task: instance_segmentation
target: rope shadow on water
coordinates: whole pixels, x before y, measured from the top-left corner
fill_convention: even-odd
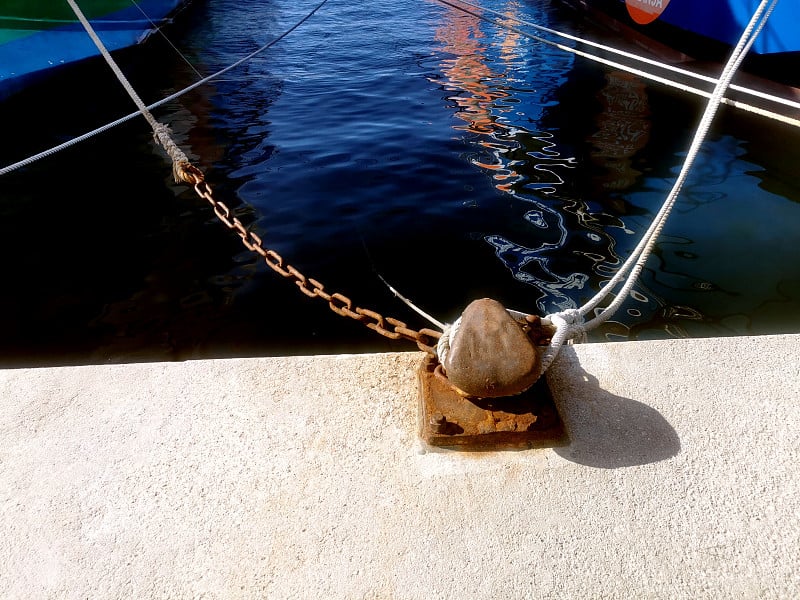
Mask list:
[[[554,448],[555,452],[567,460],[587,466],[608,469],[641,465],[662,461],[677,455],[681,448],[679,436],[670,424],[659,412],[643,403],[613,394],[601,388],[597,379],[582,369],[573,347],[564,347],[561,352],[557,365],[548,375],[548,382],[554,392],[554,400],[569,437],[569,445]]]

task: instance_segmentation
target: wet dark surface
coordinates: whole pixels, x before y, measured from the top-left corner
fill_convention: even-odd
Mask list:
[[[359,304],[420,327],[429,326],[388,292],[378,274],[439,319],[452,321],[470,300],[488,295],[515,309],[542,313],[585,303],[626,259],[669,191],[702,109],[699,101],[588,62],[437,3],[379,2],[349,5],[332,2],[278,45],[228,75],[156,110],[226,204],[288,262]],[[248,252],[190,189],[171,183],[170,168],[143,121],[138,119],[0,179],[0,274],[0,365],[9,366],[172,360],[206,357],[413,350],[410,343],[389,341],[305,296]],[[590,334],[592,341],[784,333],[800,331],[799,136],[791,129],[723,108],[635,292],[612,321]],[[102,64],[79,67],[0,105],[0,165],[10,164],[124,115],[134,107]],[[272,39],[301,18],[313,3],[197,1],[168,35],[203,75],[220,69]],[[119,58],[143,98],[149,103],[191,83],[198,76],[161,40]],[[491,2],[491,7],[556,29],[571,25],[549,2]]]

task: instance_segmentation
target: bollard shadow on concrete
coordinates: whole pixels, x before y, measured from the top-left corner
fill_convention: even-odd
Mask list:
[[[592,467],[607,469],[640,465],[661,461],[677,455],[681,449],[679,435],[659,412],[643,403],[607,392],[599,386],[597,379],[583,369],[573,349],[568,346],[562,349],[558,358],[559,368],[553,373],[548,372],[548,381],[556,406],[563,421],[569,440],[569,445],[554,448],[555,452],[567,460]]]

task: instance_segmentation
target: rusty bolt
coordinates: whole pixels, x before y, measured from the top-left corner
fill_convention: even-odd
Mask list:
[[[447,418],[440,413],[434,413],[430,418],[430,424],[434,430],[438,433],[444,433],[447,426]]]
[[[447,417],[437,412],[430,416],[429,423],[434,433],[445,435],[454,435],[463,432],[463,428],[459,426],[456,421],[448,421]]]

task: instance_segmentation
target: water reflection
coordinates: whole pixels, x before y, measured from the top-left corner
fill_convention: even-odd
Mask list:
[[[540,312],[583,304],[619,267],[666,196],[702,106],[622,74],[602,69],[438,3],[398,2],[333,4],[256,62],[159,110],[184,149],[205,169],[217,195],[295,266],[363,305],[420,326],[373,274],[374,269],[438,318],[455,318],[469,295],[491,295],[516,308]],[[282,281],[226,231],[189,189],[171,187],[169,170],[144,123],[135,122],[2,180],[4,294],[0,360],[10,363],[170,359],[227,355],[383,351],[389,342],[299,294],[290,282]],[[766,126],[763,121],[722,112],[632,297],[593,340],[786,332],[800,329],[800,240],[798,232],[800,140],[798,134]],[[105,68],[85,65],[0,109],[7,144],[0,149],[5,165],[126,113],[129,100]],[[243,3],[227,0],[197,5],[178,45],[203,72],[213,71],[280,32],[306,9],[286,2]],[[124,69],[142,96],[152,101],[196,78],[167,47],[152,47],[136,72]],[[491,0],[507,14],[562,28],[548,0]],[[65,184],[80,186],[80,203],[64,202]],[[92,94],[62,94],[76,86]]]
[[[696,101],[670,96],[629,74],[576,64],[571,55],[450,8],[436,34],[442,45],[440,67],[457,121],[453,127],[470,149],[464,157],[491,177],[493,186],[513,203],[527,205],[517,223],[479,234],[511,277],[534,291],[531,302],[518,308],[542,313],[580,306],[608,281],[633,249],[669,191],[691,137],[700,106]],[[767,232],[770,226],[739,222],[774,212],[790,219],[784,199],[764,191],[778,188],[765,169],[746,161],[749,144],[736,135],[712,135],[707,140],[646,271],[615,318],[594,333],[594,340],[738,334],[753,333],[752,311],[758,311],[748,285],[761,288],[757,295],[772,314],[780,307],[795,315],[798,302],[788,290],[796,289],[798,279],[768,259],[774,253],[788,251]],[[553,15],[536,4],[507,1],[494,6],[516,25],[515,17],[559,28],[559,24],[549,22]]]
[[[618,215],[605,211],[602,203],[591,206],[575,193],[573,181],[588,174],[590,169],[560,147],[558,128],[542,128],[548,110],[558,105],[559,88],[568,81],[574,62],[572,55],[489,24],[474,16],[450,9],[436,35],[447,54],[439,66],[446,77],[458,120],[466,123],[453,126],[479,151],[469,158],[475,166],[491,174],[495,188],[529,207],[522,214],[527,229],[510,235],[499,231],[482,235],[514,278],[537,291],[530,309],[541,313],[575,307],[590,296],[621,263],[617,237],[630,238],[633,232]],[[604,108],[597,120],[597,130],[592,136],[591,161],[605,190],[618,192],[637,179],[638,173],[631,166],[632,158],[648,138],[647,99],[641,84],[613,73],[599,95]],[[505,14],[513,21],[514,17],[528,18],[519,2],[509,2],[504,5]]]
[[[650,128],[650,112],[646,85],[641,79],[625,72],[613,71],[605,74],[606,84],[597,94],[601,107],[596,118],[597,131],[590,135],[588,139],[592,146],[590,155],[592,163],[598,168],[593,178],[593,189],[602,191],[609,196],[629,189],[638,179],[642,173],[633,167],[633,160],[636,154],[648,144]]]

